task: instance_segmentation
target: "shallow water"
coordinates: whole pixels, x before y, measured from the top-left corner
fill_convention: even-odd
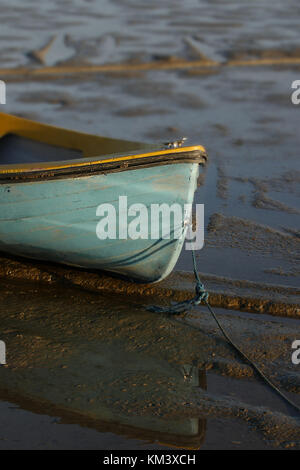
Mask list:
[[[109,136],[152,142],[161,142],[186,135],[191,143],[202,143],[208,148],[209,162],[204,183],[196,195],[196,202],[205,203],[206,231],[206,246],[197,255],[200,271],[226,277],[295,286],[299,286],[299,177],[299,107],[291,104],[291,83],[299,77],[299,66],[289,67],[222,67],[205,72],[201,70],[113,74],[58,78],[54,80],[14,78],[7,79],[7,105],[0,105],[0,109],[61,126]],[[101,64],[128,61],[142,62],[173,56],[189,59],[199,58],[199,52],[221,63],[234,52],[246,57],[248,49],[289,51],[298,46],[300,6],[291,0],[270,2],[202,0],[151,2],[132,0],[118,0],[101,2],[80,0],[45,2],[15,0],[1,3],[0,67],[44,66],[33,58],[32,51],[41,50],[56,36],[52,47],[43,56],[44,65],[52,65],[60,62]],[[157,445],[93,430],[84,429],[74,424],[56,424],[62,417],[41,416],[9,407],[8,403],[1,403],[3,414],[12,427],[7,433],[2,428],[0,446],[55,448],[70,446],[86,448],[153,448]],[[224,444],[224,435],[229,436],[224,447],[246,447],[259,448],[264,446],[259,429],[251,430],[242,420],[238,420],[222,395],[221,406],[230,408],[229,418],[207,416],[207,433],[201,448],[216,448]],[[290,377],[289,349],[292,332],[285,332],[278,324],[269,333],[269,320],[252,322],[247,318],[242,325],[252,334],[255,329],[261,329],[261,336],[256,341],[270,341],[271,372],[278,368],[282,370],[281,385],[298,384],[299,372],[297,368]],[[35,320],[35,336],[43,336],[41,329],[45,314],[48,318],[55,308],[50,298],[41,306],[38,289],[24,308],[8,295],[2,299],[0,316],[14,323],[12,335],[23,334],[21,316],[41,311]],[[111,309],[112,317],[135,328],[140,314],[137,338],[138,350],[142,351],[153,337],[143,338],[145,313],[136,312],[130,321],[127,311],[120,320],[118,310],[123,300],[118,300]],[[214,351],[205,338],[214,339],[215,329],[206,325],[203,340],[207,347],[199,357],[199,341],[195,342],[185,361],[192,361],[195,356],[202,365],[209,363],[206,355]],[[225,395],[232,393],[236,386],[228,379],[231,369],[216,360],[217,368],[226,378],[224,383]],[[179,357],[188,344],[179,337],[168,345]],[[183,252],[176,268],[191,271],[190,252]],[[25,437],[15,434],[12,422],[21,430],[30,424],[32,431]],[[234,313],[229,323],[238,336],[241,324]],[[56,311],[55,326],[59,329],[64,309],[60,306]],[[220,383],[208,374],[208,391],[216,393],[215,383]],[[250,385],[246,382],[245,402],[251,401]],[[152,333],[157,340],[156,331],[161,325],[154,322]],[[45,436],[39,438],[37,429],[45,428]],[[86,307],[86,322],[94,307]],[[42,377],[37,375],[32,383],[42,384]],[[77,316],[81,313],[74,304],[70,308]],[[166,353],[166,366],[175,359]],[[232,360],[232,353],[226,350],[226,361]],[[257,415],[254,410],[250,418],[257,424]],[[16,354],[19,346],[17,341],[11,348]],[[258,406],[263,397],[256,390]],[[248,337],[245,333],[242,338],[247,347]],[[20,402],[20,406],[29,409],[29,405]],[[182,393],[182,383],[176,392]],[[154,321],[147,317],[148,326]],[[80,301],[88,303],[88,296]],[[293,442],[289,434],[286,441]],[[6,292],[15,290],[8,286]]]

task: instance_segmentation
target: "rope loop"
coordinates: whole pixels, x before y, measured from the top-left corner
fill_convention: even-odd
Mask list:
[[[154,305],[145,307],[147,310],[152,312],[159,313],[164,313],[176,315],[187,312],[193,308],[193,307],[198,305],[202,303],[207,303],[209,295],[205,288],[204,284],[200,280],[197,269],[195,255],[194,250],[192,250],[194,273],[196,282],[195,289],[195,298],[185,301],[171,304],[170,306],[164,307],[156,306]]]
[[[197,281],[195,287],[196,297],[194,301],[195,305],[198,305],[202,303],[202,302],[204,303],[208,301],[209,295],[204,286],[201,282]]]

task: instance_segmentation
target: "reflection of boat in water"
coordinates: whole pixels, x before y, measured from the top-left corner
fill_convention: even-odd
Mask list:
[[[0,368],[0,395],[2,400],[17,403],[23,408],[45,415],[60,417],[62,422],[78,424],[103,432],[110,432],[132,438],[188,449],[199,449],[204,441],[206,424],[198,410],[206,389],[206,372],[197,370],[198,360],[205,357],[206,350],[199,356],[200,341],[189,334],[185,326],[159,315],[154,315],[123,297],[102,296],[73,289],[66,286],[33,285],[25,297],[23,290],[16,288],[21,284],[10,283],[1,290],[8,295],[8,311],[0,312],[0,318],[5,341],[9,352],[9,367]],[[23,302],[24,315],[18,315],[19,300]],[[22,332],[22,339],[15,340],[15,332]],[[101,434],[93,436],[101,444]],[[112,438],[111,436],[102,436],[104,440]],[[67,436],[72,432],[66,429]]]
[[[100,269],[143,282],[155,282],[167,276],[175,266],[181,251],[187,229],[186,205],[191,205],[197,185],[198,170],[206,163],[205,149],[201,146],[152,149],[145,144],[95,136],[46,125],[0,113],[0,248],[3,252],[35,259],[61,263],[86,269]],[[177,221],[161,222],[159,215],[152,220],[152,213],[147,213],[154,206],[171,208],[174,204],[182,212]],[[138,213],[144,209],[142,234],[129,236],[130,228],[125,222],[130,215],[130,221],[137,225]],[[168,233],[177,235],[166,237],[166,224]],[[119,196],[123,197],[121,205]]]
[[[177,418],[161,419],[157,417],[148,418],[135,416],[129,418],[119,417],[120,422],[98,422],[96,428],[102,432],[111,432],[117,434],[123,434],[130,438],[153,442],[157,443],[164,446],[180,448],[189,450],[195,450],[200,449],[205,440],[206,428],[206,420],[203,418],[186,418],[188,417]],[[204,370],[199,370],[193,367],[193,374],[188,381],[190,385],[200,387],[206,390],[206,374]],[[123,420],[128,424],[121,424]],[[191,365],[186,367],[191,370]],[[177,373],[180,371],[177,368]],[[186,372],[182,370],[183,374]]]
[[[136,413],[125,414],[116,410],[113,405],[109,406],[101,402],[101,393],[99,402],[90,409],[86,405],[86,396],[82,408],[77,401],[76,406],[61,406],[59,396],[66,393],[68,397],[70,384],[67,376],[63,381],[68,384],[68,389],[59,389],[55,403],[42,399],[34,400],[8,393],[1,393],[1,399],[18,404],[22,409],[26,409],[38,414],[60,417],[60,424],[74,424],[93,429],[101,433],[111,433],[123,436],[129,439],[140,440],[168,447],[173,447],[190,450],[200,449],[205,439],[206,429],[206,420],[202,418],[192,418],[182,416],[182,407],[177,416],[161,418],[153,407],[153,415]],[[200,387],[206,390],[206,372],[187,365],[182,367],[166,364],[165,371],[168,377],[172,376],[179,385],[180,394],[176,391],[178,403],[184,401],[184,386]],[[145,397],[143,389],[134,388],[134,401],[138,410],[139,398],[142,402]],[[112,396],[122,402],[122,394],[119,388],[115,388],[110,391]],[[168,392],[165,388],[161,388],[161,397],[162,401],[168,401]],[[147,393],[147,401],[150,405],[154,399],[150,389]],[[125,401],[130,400],[133,391],[131,387]],[[54,384],[59,388],[61,383]],[[186,373],[187,369],[189,371],[187,379]],[[173,391],[169,394],[174,396],[174,390]],[[147,367],[147,373],[151,372]],[[165,410],[161,408],[162,414]],[[134,407],[131,402],[130,407]],[[161,366],[158,371],[161,372]],[[68,368],[65,373],[68,374]]]

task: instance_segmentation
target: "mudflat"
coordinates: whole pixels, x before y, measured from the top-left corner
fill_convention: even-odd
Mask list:
[[[205,247],[196,254],[198,264],[222,323],[241,347],[290,398],[299,403],[300,366],[292,362],[292,342],[300,339],[298,314],[300,198],[299,185],[299,107],[291,102],[292,84],[299,76],[298,17],[300,6],[291,1],[260,2],[260,8],[250,0],[219,2],[188,0],[175,6],[173,0],[148,4],[135,0],[122,0],[97,2],[61,1],[32,3],[15,0],[1,6],[1,69],[5,70],[7,104],[0,107],[5,111],[64,127],[124,139],[159,143],[187,136],[189,145],[201,143],[208,148],[209,164],[196,194],[196,203],[205,203]],[[147,296],[131,295],[113,282],[102,292],[87,292],[87,278],[94,287],[99,281],[70,271],[62,282],[49,282],[53,266],[40,273],[34,264],[21,267],[2,257],[0,293],[1,340],[7,344],[7,366],[0,366],[1,402],[0,448],[96,448],[115,449],[168,447],[175,444],[174,427],[182,429],[180,445],[202,448],[299,448],[299,416],[272,393],[240,359],[224,339],[204,307],[195,310],[184,320],[146,312],[144,304],[154,303],[149,290]],[[190,252],[183,251],[176,268],[177,274],[164,286],[167,302],[178,286],[190,285],[192,266]],[[175,282],[184,270],[188,275]]]

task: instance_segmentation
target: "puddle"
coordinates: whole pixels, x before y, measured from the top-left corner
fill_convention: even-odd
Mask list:
[[[169,447],[158,442],[155,436],[144,442],[142,430],[135,429],[131,434],[127,429],[127,433],[115,425],[107,423],[100,423],[96,430],[91,428],[79,419],[73,421],[59,416],[53,417],[45,415],[42,408],[28,411],[32,407],[19,401],[19,405],[7,402],[0,402],[2,425],[0,429],[0,449],[15,449],[58,450],[62,449],[69,450],[165,450],[174,450],[174,447]],[[235,420],[209,419],[206,423],[204,440],[199,436],[198,444],[202,446],[196,450],[217,449],[268,449],[272,448],[265,443],[244,425]],[[27,411],[18,406],[27,407]],[[133,436],[136,431],[136,437]]]
[[[68,415],[53,411],[53,415],[47,415],[48,409],[33,402],[15,398],[15,402],[0,401],[1,418],[0,435],[0,449],[16,449],[57,450],[61,449],[108,450],[124,449],[149,450],[162,450],[178,448],[191,450],[222,449],[273,449],[271,445],[261,439],[260,435],[256,433],[245,424],[236,419],[221,419],[215,418],[182,420],[178,423],[168,422],[168,430],[174,433],[166,433],[160,428],[165,428],[165,423],[156,420],[157,430],[144,429],[142,422],[139,427],[122,425],[117,422],[102,421],[92,422],[81,417]],[[214,381],[209,375],[209,388]],[[219,380],[213,385],[219,387]]]

